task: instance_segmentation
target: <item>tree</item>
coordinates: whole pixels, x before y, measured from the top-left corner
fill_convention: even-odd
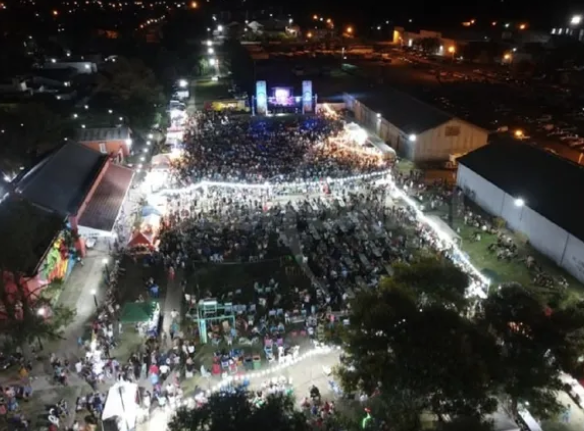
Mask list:
[[[359,293],[351,304],[352,314],[349,325],[344,334],[343,344],[347,355],[339,374],[345,387],[350,390],[359,389],[369,394],[379,390],[381,397],[387,399],[389,405],[397,406],[400,402],[411,418],[425,411],[430,411],[441,417],[445,415],[461,415],[479,417],[495,410],[497,404],[493,391],[493,382],[498,369],[498,350],[494,338],[460,315],[456,310],[433,306],[419,308],[412,293],[396,287]],[[386,418],[391,422],[399,418]]]
[[[71,322],[75,315],[75,311],[63,306],[54,306],[39,295],[39,289],[32,290],[28,282],[35,277],[34,269],[43,251],[40,245],[45,243],[38,238],[48,239],[46,232],[54,232],[65,226],[61,218],[50,215],[24,200],[11,200],[4,202],[0,216],[0,228],[3,229],[2,236],[7,239],[0,252],[0,305],[2,312],[0,323],[6,333],[12,337],[15,345],[22,346],[24,351],[26,345],[43,338],[53,340],[61,338],[62,328]]]
[[[0,157],[2,161],[0,167],[6,174],[17,172],[20,167],[28,165],[40,155],[62,144],[65,138],[71,131],[71,124],[60,115],[48,109],[45,105],[37,103],[26,103],[17,105],[14,109],[0,111],[0,128],[4,131],[0,136]]]
[[[557,393],[562,387],[560,376],[564,365],[573,366],[582,352],[582,315],[580,310],[570,309],[552,313],[540,299],[530,290],[516,284],[501,287],[484,301],[482,321],[497,338],[501,347],[501,377],[500,384],[502,392],[506,395],[509,410],[516,418],[521,403],[528,403],[541,418],[549,417],[559,412],[561,406],[557,399]],[[572,336],[578,339],[573,347],[567,344]]]
[[[463,312],[469,304],[466,295],[466,291],[470,281],[468,275],[449,260],[440,256],[422,256],[411,264],[399,263],[392,265],[394,273],[391,278],[387,278],[382,281],[382,286],[398,286],[413,293],[420,307],[439,305]]]
[[[208,402],[198,409],[179,409],[168,425],[169,431],[254,431],[263,430],[286,431],[304,431],[309,429],[304,415],[300,412],[295,410],[293,399],[288,396],[273,395],[268,397],[264,403],[258,406],[251,402],[251,394],[243,390],[228,394],[214,393],[208,398]]]
[[[109,95],[113,101],[129,119],[131,124],[138,127],[145,127],[149,126],[157,109],[163,104],[164,100],[162,91],[156,80],[154,73],[139,60],[135,59],[127,59],[123,57],[116,57],[116,62],[108,62],[100,74],[98,87],[100,92]]]

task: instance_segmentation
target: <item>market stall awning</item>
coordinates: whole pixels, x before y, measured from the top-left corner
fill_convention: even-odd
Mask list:
[[[149,249],[154,249],[154,245],[152,241],[153,239],[147,234],[143,232],[137,232],[128,243],[127,246],[129,249],[139,247],[145,247]]]
[[[152,206],[147,205],[142,208],[142,214],[141,212],[142,217],[146,217],[153,214],[160,216],[162,216],[162,213],[156,208]]]
[[[147,301],[143,302],[129,302],[125,304],[122,310],[121,317],[120,319],[122,323],[137,323],[146,322],[152,319],[156,313],[159,306],[158,302],[154,301]]]
[[[86,207],[78,221],[78,226],[110,233],[113,229],[114,225],[131,184],[133,174],[133,170],[119,165],[110,164],[91,197]]]

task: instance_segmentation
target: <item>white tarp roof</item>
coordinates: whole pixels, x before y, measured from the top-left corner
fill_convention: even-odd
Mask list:
[[[102,415],[102,421],[116,417],[121,418],[119,423],[121,427],[121,431],[128,431],[135,428],[137,413],[138,415],[138,405],[136,401],[138,389],[138,385],[134,383],[124,382],[118,382],[109,389]]]

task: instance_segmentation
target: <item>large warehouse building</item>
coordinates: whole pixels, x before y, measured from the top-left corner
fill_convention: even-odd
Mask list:
[[[584,202],[580,197],[581,190],[584,185],[584,168],[578,165],[532,146],[521,144],[489,144],[459,159],[457,182],[464,192],[480,206],[494,216],[503,218],[509,227],[526,235],[531,245],[570,273],[580,281],[584,281]]]
[[[447,161],[452,157],[458,157],[487,144],[488,136],[488,131],[435,108],[395,89],[386,88],[374,94],[360,93],[356,95],[344,94],[345,107],[353,112],[358,122],[373,131],[388,144],[395,149],[399,155],[415,162]]]

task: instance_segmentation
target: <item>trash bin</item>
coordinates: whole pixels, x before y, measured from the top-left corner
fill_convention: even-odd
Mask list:
[[[253,369],[255,370],[259,370],[261,366],[261,357],[259,356],[254,356],[253,359]]]

